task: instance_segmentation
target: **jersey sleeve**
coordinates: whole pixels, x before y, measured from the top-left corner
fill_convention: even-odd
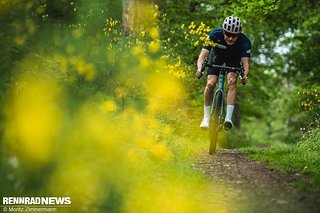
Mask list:
[[[246,39],[243,45],[242,51],[241,53],[241,57],[250,57],[251,49],[251,41],[248,39]]]

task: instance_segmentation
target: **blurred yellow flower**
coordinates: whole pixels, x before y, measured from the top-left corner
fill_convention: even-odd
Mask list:
[[[58,101],[59,91],[58,86],[54,80],[41,78],[38,76],[26,76],[22,75],[17,83],[15,94],[12,101],[13,112],[14,112],[11,122],[12,126],[12,130],[19,144],[18,149],[20,154],[26,162],[30,163],[30,167],[33,164],[42,164],[47,162],[51,159],[53,150],[53,139],[59,126],[61,115],[61,113],[58,107]]]
[[[42,5],[38,7],[37,6],[36,13],[40,15],[44,14],[46,10],[45,7],[46,6],[42,6]]]
[[[104,101],[102,106],[104,111],[108,113],[111,113],[116,111],[117,107],[116,103],[115,102],[111,100],[106,100],[108,101]]]
[[[172,130],[170,126],[168,125],[167,125],[163,128],[162,133],[162,135],[165,136],[170,136],[170,135],[172,132]]]
[[[160,16],[159,15],[158,13],[154,13],[153,16],[154,19],[156,19]]]
[[[146,33],[145,31],[141,31],[140,34],[142,37],[145,37]]]
[[[174,107],[183,97],[183,91],[182,86],[179,81],[168,73],[163,71],[163,65],[160,62],[158,66],[161,66],[162,72],[156,73],[149,77],[146,84],[147,88],[147,96],[149,101],[148,108],[151,112],[155,112],[160,111],[167,110]]]
[[[155,53],[159,51],[160,47],[160,41],[158,40],[156,41],[151,41],[149,44],[149,50],[153,53]]]
[[[141,41],[137,38],[136,38],[135,43],[136,45],[140,45],[144,42]]]
[[[75,67],[78,74],[83,75],[87,81],[90,81],[94,79],[95,75],[95,69],[94,64],[90,63],[88,63],[81,58],[79,57],[73,57],[70,59],[70,63]]]
[[[159,39],[159,33],[157,28],[156,27],[152,27],[149,32],[150,36],[153,40]]]
[[[144,52],[144,48],[140,45],[135,45],[137,46],[133,47],[131,51],[133,55],[137,56],[141,56]]]
[[[17,46],[23,46],[25,44],[27,36],[25,35],[21,35],[16,37],[15,36],[14,42],[15,42]]]
[[[140,61],[139,66],[143,69],[147,69],[151,64],[151,59],[147,56],[143,55],[145,56],[140,56]]]
[[[150,149],[150,151],[153,155],[154,156],[159,159],[164,160],[169,160],[170,158],[170,154],[165,143],[163,142],[159,143],[157,143],[153,145]]]
[[[84,159],[81,159],[81,156],[73,155],[68,152],[69,156],[63,156],[64,158],[69,157],[73,157],[72,161],[69,159],[58,167],[54,173],[49,183],[49,187],[50,191],[61,196],[67,196],[72,198],[72,207],[73,211],[78,212],[82,212],[88,209],[92,209],[94,204],[100,200],[102,195],[103,190],[99,186],[101,183],[99,179],[100,177],[95,169],[95,167],[90,164],[90,162]]]

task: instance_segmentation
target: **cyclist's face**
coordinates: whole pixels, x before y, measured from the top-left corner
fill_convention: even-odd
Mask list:
[[[232,45],[236,42],[238,38],[238,34],[234,34],[226,32],[224,32],[224,39],[228,45]]]

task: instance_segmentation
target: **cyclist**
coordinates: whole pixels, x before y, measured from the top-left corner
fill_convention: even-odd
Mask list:
[[[243,79],[241,78],[242,82],[247,83],[249,74],[249,63],[251,47],[251,42],[242,32],[242,24],[240,19],[233,16],[229,16],[223,21],[222,28],[214,29],[209,33],[208,40],[226,46],[225,50],[205,44],[202,49],[198,58],[196,75],[200,77],[202,76],[201,69],[202,65],[210,52],[211,48],[214,48],[213,64],[219,65],[226,64],[226,66],[235,67],[240,67],[240,62],[242,62],[245,71]],[[207,83],[204,92],[204,116],[200,126],[202,128],[208,128],[212,102],[213,100],[214,89],[217,82],[220,70],[217,68],[209,67],[207,74]],[[235,106],[236,98],[236,90],[237,74],[231,71],[227,73],[228,86],[227,103],[227,110],[224,124],[224,128],[227,130],[233,126],[232,117]]]

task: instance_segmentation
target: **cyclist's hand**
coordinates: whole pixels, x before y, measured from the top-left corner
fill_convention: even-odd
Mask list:
[[[244,75],[243,79],[240,75],[240,78],[243,84],[246,84],[248,81],[248,76],[246,75]]]
[[[196,74],[197,78],[201,78],[203,75],[203,73],[199,70],[197,70],[195,74]]]

